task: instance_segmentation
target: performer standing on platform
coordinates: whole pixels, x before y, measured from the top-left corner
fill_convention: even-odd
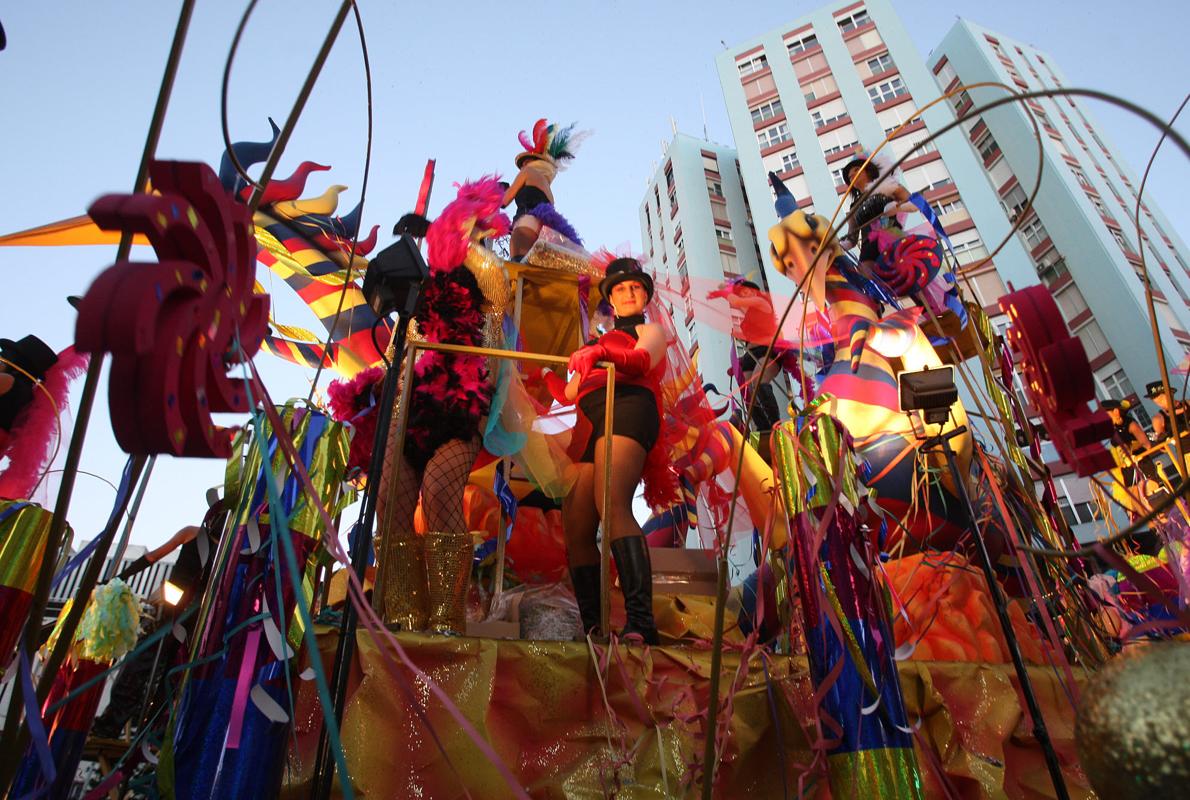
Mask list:
[[[658,635],[652,611],[652,575],[647,545],[632,510],[633,495],[643,476],[646,486],[668,468],[663,448],[658,447],[661,430],[661,380],[665,370],[665,337],[660,324],[646,322],[644,312],[654,293],[653,281],[635,258],[617,258],[609,264],[599,290],[615,314],[615,328],[573,354],[568,367],[574,374],[568,384],[551,372],[545,377],[556,400],[567,405],[577,402],[578,411],[571,453],[577,463],[577,478],[563,505],[563,519],[570,570],[585,633],[598,629],[600,614],[600,551],[595,542],[605,495],[610,491],[612,551],[624,596],[627,621],[622,636],[638,636],[647,644],[658,644]],[[606,372],[594,366],[601,361],[616,365],[610,484],[605,486],[605,432]]]
[[[887,175],[876,187],[870,195],[853,209],[853,215],[845,240],[841,243],[846,250],[856,245],[860,247],[859,261],[864,262],[875,262],[882,252],[880,237],[872,235],[878,230],[888,228],[894,238],[902,235],[897,219],[898,214],[916,211],[916,207],[909,202],[910,195],[907,189],[896,181],[892,175]],[[850,191],[853,205],[872,183],[880,179],[881,167],[873,160],[865,162],[866,158],[861,154],[843,167],[843,179],[849,184],[855,179]]]
[[[504,194],[500,207],[506,207],[515,201],[516,207],[511,234],[510,254],[513,260],[522,259],[535,242],[543,225],[552,228],[578,245],[583,243],[571,224],[556,210],[551,185],[558,172],[566,162],[574,158],[574,150],[583,136],[574,132],[574,123],[561,129],[542,118],[535,124],[531,139],[523,130],[519,135],[521,145],[526,149],[514,159],[519,173]]]

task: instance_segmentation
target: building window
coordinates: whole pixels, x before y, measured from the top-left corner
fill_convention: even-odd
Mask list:
[[[1028,199],[1026,193],[1020,184],[1016,185],[1001,197],[1001,203],[1009,217],[1010,221],[1014,221],[1024,208]]]
[[[1048,233],[1039,218],[1035,214],[1018,229],[1025,243],[1027,250],[1032,251],[1048,238]]]
[[[938,71],[936,75],[936,80],[940,89],[945,90],[958,76],[951,63],[948,60]]]
[[[847,113],[844,101],[840,98],[829,102],[811,112],[811,117],[816,130],[846,117]]]
[[[793,62],[794,70],[799,79],[804,78],[809,75],[826,69],[828,66],[825,56],[820,52],[816,52]]]
[[[891,144],[894,154],[898,159],[912,152],[914,158],[938,150],[933,141],[926,141],[930,134],[924,130],[917,130],[897,137],[891,140]]]
[[[1081,326],[1074,333],[1082,342],[1088,361],[1092,361],[1109,351],[1110,347],[1099,325],[1095,320],[1091,319]]]
[[[1052,295],[1064,319],[1069,322],[1088,310],[1085,299],[1078,288],[1073,282]]]
[[[961,110],[971,105],[973,100],[965,89],[957,95],[951,98],[951,102],[956,112],[961,113]]]
[[[828,75],[803,85],[804,96],[807,103],[838,93],[838,88],[833,76]]]
[[[1098,197],[1089,195],[1087,195],[1102,217],[1111,218],[1111,216],[1106,206]]]
[[[849,124],[824,133],[818,137],[820,147],[823,154],[827,158],[857,144],[858,140],[853,126]]]
[[[732,242],[732,234],[730,229],[717,224],[714,227],[716,236],[721,242],[730,243]]]
[[[818,46],[818,42],[815,35],[810,33],[797,40],[787,42],[787,47],[788,53],[792,56],[801,53]]]
[[[703,152],[702,157],[705,170],[713,172],[719,172],[719,165],[716,157],[712,155],[710,156]]]
[[[870,19],[866,9],[861,9],[848,16],[837,20],[838,26],[843,33],[849,32],[869,23]]]
[[[868,88],[868,94],[872,101],[877,104],[888,101],[908,93],[901,78],[898,76],[887,81],[876,84]]]
[[[961,199],[957,197],[940,203],[936,207],[936,212],[944,226],[949,224],[958,218],[967,216],[965,205]]]
[[[966,265],[978,262],[986,259],[988,255],[987,249],[975,229],[970,229],[951,236],[951,245],[956,259],[960,265]]]
[[[881,74],[896,69],[889,53],[884,53],[866,61],[866,66],[868,71],[872,76]]]
[[[782,172],[789,172],[801,166],[795,150],[782,154]]]
[[[985,130],[974,142],[975,147],[979,153],[985,164],[1001,152],[1000,147],[992,135],[991,130]]]
[[[880,125],[886,134],[890,134],[917,113],[917,109],[912,100],[908,100],[877,112],[877,118]]]
[[[1094,188],[1087,176],[1079,167],[1072,165],[1068,165],[1071,171],[1084,189],[1094,191]]]
[[[721,198],[724,197],[723,187],[720,181],[717,181],[708,179],[707,184],[709,192],[712,196]]]
[[[771,119],[784,113],[780,98],[751,109],[751,116],[754,123],[759,123]]]
[[[1064,260],[1055,248],[1050,248],[1036,260],[1035,266],[1039,277],[1046,285],[1051,285],[1068,273]]]
[[[939,159],[913,168],[905,172],[905,185],[911,191],[918,191],[924,193],[928,191],[953,184],[953,180],[946,168]]]
[[[835,187],[844,187],[847,185],[847,181],[844,177],[843,173],[844,167],[840,167],[831,171],[831,174]]]
[[[857,36],[846,41],[846,45],[849,52],[853,57],[860,56],[861,54],[873,51],[883,46],[884,42],[879,33],[875,30],[868,30]]]
[[[755,79],[744,83],[743,86],[746,98],[750,101],[776,91],[776,87],[775,82],[771,74],[766,74]]]
[[[1109,228],[1108,230],[1121,248],[1126,253],[1134,252],[1128,241],[1121,232],[1113,228]]]
[[[720,249],[720,257],[723,270],[725,276],[733,275],[739,275],[739,264],[737,254],[726,252]]]
[[[762,150],[775,145],[792,140],[792,138],[788,131],[787,123],[781,122],[776,125],[758,132],[757,135],[758,142]]]
[[[1118,362],[1112,361],[1102,372],[1106,374],[1095,374],[1105,399],[1123,400],[1135,394],[1135,390]]]
[[[741,76],[749,75],[767,68],[768,64],[766,55],[760,54],[747,61],[736,63]]]
[[[976,275],[968,275],[968,285],[973,291],[980,305],[984,307],[996,306],[997,302],[1006,292],[1006,286],[994,268]]]
[[[987,169],[990,178],[994,187],[998,188],[1002,187],[1015,178],[1014,174],[1006,159],[1001,156],[994,161]]]

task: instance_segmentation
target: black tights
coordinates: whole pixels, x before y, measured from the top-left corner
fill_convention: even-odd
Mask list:
[[[596,543],[596,531],[602,518],[604,491],[605,441],[601,437],[594,444],[594,464],[578,464],[578,478],[563,503],[562,515],[568,562],[571,568],[600,564],[600,550]],[[610,498],[610,516],[611,542],[629,536],[643,536],[643,532],[632,513],[632,502],[635,491],[640,482],[647,453],[639,442],[627,437],[613,435],[612,442]]]

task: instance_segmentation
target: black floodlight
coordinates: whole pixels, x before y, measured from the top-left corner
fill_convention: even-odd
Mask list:
[[[401,315],[411,315],[416,307],[421,284],[429,276],[429,270],[415,241],[408,235],[404,235],[398,241],[386,248],[370,261],[364,278],[363,292],[375,315],[383,317],[394,311]]]
[[[955,383],[953,366],[949,365],[938,368],[912,372],[898,372],[899,401],[901,410],[906,412],[916,410],[923,412],[924,421],[928,424],[944,423],[950,417],[950,408],[958,399],[958,391]]]

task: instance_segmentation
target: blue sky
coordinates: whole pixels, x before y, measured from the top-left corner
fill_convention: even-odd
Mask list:
[[[445,203],[451,182],[493,171],[510,173],[518,132],[542,115],[592,130],[575,163],[555,184],[559,204],[590,245],[639,244],[637,204],[673,126],[701,136],[704,111],[709,139],[732,142],[712,58],[724,47],[780,25],[821,4],[819,2],[554,2],[408,4],[361,2],[373,72],[374,140],[365,225],[380,224],[382,237],[412,204],[426,158],[439,159],[433,209]],[[0,9],[9,44],[0,55],[0,189],[4,194],[0,234],[79,214],[98,195],[130,189],[180,4],[163,0],[126,0],[120,3],[22,3]],[[1190,86],[1182,2],[934,2],[893,0],[923,56],[937,43],[959,15],[1048,51],[1073,84],[1119,93],[1165,117],[1172,113]],[[231,77],[230,122],[233,139],[265,139],[268,115],[283,122],[338,3],[264,0],[250,22]],[[347,184],[341,211],[358,201],[365,153],[366,98],[358,39],[352,21],[347,22],[277,173],[282,178],[302,159],[333,165],[308,183],[312,195],[331,183]],[[81,293],[114,256],[114,248],[0,248],[0,270],[7,276],[1,335],[12,339],[34,332],[59,350],[72,340],[74,316],[64,297]],[[224,61],[243,3],[198,3],[159,148],[159,157],[217,162],[221,150],[219,92]],[[157,467],[132,541],[153,544],[202,516],[204,489],[221,481],[222,463],[164,458]],[[1154,130],[1114,109],[1091,105],[1092,116],[1132,169],[1140,173],[1157,138]],[[1187,164],[1168,149],[1159,160],[1147,192],[1188,239]],[[116,482],[123,460],[107,424],[105,376],[83,453],[82,468]],[[114,497],[111,487],[81,475],[69,518],[81,537],[90,537],[102,526]],[[257,360],[275,400],[307,392],[308,374],[264,355]],[[279,321],[314,328],[309,314],[278,284],[274,302]]]

